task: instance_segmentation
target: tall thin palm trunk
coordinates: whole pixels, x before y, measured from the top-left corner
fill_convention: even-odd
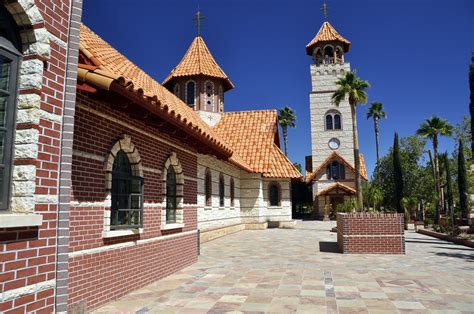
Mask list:
[[[355,174],[355,178],[357,198],[357,205],[359,210],[363,210],[363,202],[361,186],[360,169],[359,146],[358,140],[357,125],[356,109],[354,104],[351,104],[351,113],[353,122],[352,126],[353,136],[354,154]]]
[[[379,163],[380,158],[379,153],[379,131],[378,118],[376,117],[374,117],[374,127],[375,131],[376,149],[376,154],[377,166]]]
[[[435,135],[433,138],[434,161],[435,175],[435,181],[437,196],[438,196],[436,206],[436,214],[434,222],[435,224],[439,224],[439,221],[441,209],[441,203],[442,199],[441,194],[441,186],[439,180],[440,176],[439,175],[439,166],[438,145],[438,137]]]
[[[285,156],[288,156],[287,151],[288,140],[287,133],[287,128],[286,126],[282,126],[284,141],[284,148]]]

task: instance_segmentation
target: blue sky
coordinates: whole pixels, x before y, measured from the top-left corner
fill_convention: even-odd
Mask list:
[[[320,10],[323,0],[166,0],[84,0],[83,22],[136,64],[160,82],[181,59],[196,33],[192,18],[199,6],[205,18],[201,34],[215,58],[237,87],[226,93],[225,111],[279,108],[288,105],[295,110],[298,118],[297,127],[289,130],[289,158],[304,165],[304,156],[311,153],[309,110],[310,77],[309,73],[310,57],[305,55],[305,46],[317,32],[324,20]],[[474,49],[474,0],[326,0],[330,8],[328,20],[338,32],[352,42],[351,50],[345,57],[361,78],[368,80],[373,86],[368,92],[370,101],[378,101],[384,104],[389,118],[381,122],[381,155],[385,154],[393,141],[393,134],[396,130],[402,136],[412,135],[424,119],[436,114],[456,124],[468,113],[469,96],[468,69],[471,53]],[[371,173],[375,163],[375,149],[373,123],[365,118],[367,106],[358,107],[358,118],[360,145]],[[453,148],[453,139],[441,139],[441,151]]]

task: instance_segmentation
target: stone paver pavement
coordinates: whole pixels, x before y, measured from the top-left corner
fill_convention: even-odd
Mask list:
[[[325,313],[474,313],[474,250],[469,248],[421,235],[410,231],[406,233],[406,255],[344,255],[335,252],[336,234],[328,232],[335,223],[314,221],[310,222],[298,222],[297,229],[276,229],[244,231],[203,244],[198,262],[188,268],[104,306],[95,312],[100,313],[220,313],[224,312]]]

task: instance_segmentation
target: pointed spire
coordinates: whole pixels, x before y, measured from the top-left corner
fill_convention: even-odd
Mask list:
[[[209,50],[202,37],[200,36],[196,36],[180,62],[170,73],[163,82],[165,86],[175,78],[182,77],[200,75],[223,79],[224,81],[224,87],[225,91],[232,89],[234,86],[225,73],[216,62]]]
[[[344,48],[344,52],[348,52],[350,47],[351,43],[337,32],[331,24],[327,21],[325,21],[316,35],[306,46],[306,51],[308,55],[311,55],[313,51],[313,46],[318,43],[325,42],[337,41],[342,43]]]

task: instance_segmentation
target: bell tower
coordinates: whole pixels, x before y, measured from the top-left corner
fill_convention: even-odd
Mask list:
[[[310,93],[310,112],[312,151],[310,161],[311,165],[306,166],[310,169],[309,179],[313,188],[314,207],[318,216],[327,216],[329,212],[353,196],[355,190],[353,140],[351,110],[348,101],[344,101],[337,107],[331,99],[337,88],[336,81],[350,71],[350,64],[346,61],[345,54],[349,52],[351,43],[337,32],[329,22],[325,21],[316,35],[306,46],[306,53],[313,59],[310,68],[312,87]],[[322,10],[326,12],[328,6],[324,5]]]
[[[213,126],[219,122],[221,114],[224,110],[224,93],[235,87],[225,73],[217,63],[208,48],[200,32],[201,22],[204,18],[198,10],[194,19],[197,21],[197,34],[180,62],[169,74],[162,84],[169,90],[197,112],[200,117],[208,124]]]

